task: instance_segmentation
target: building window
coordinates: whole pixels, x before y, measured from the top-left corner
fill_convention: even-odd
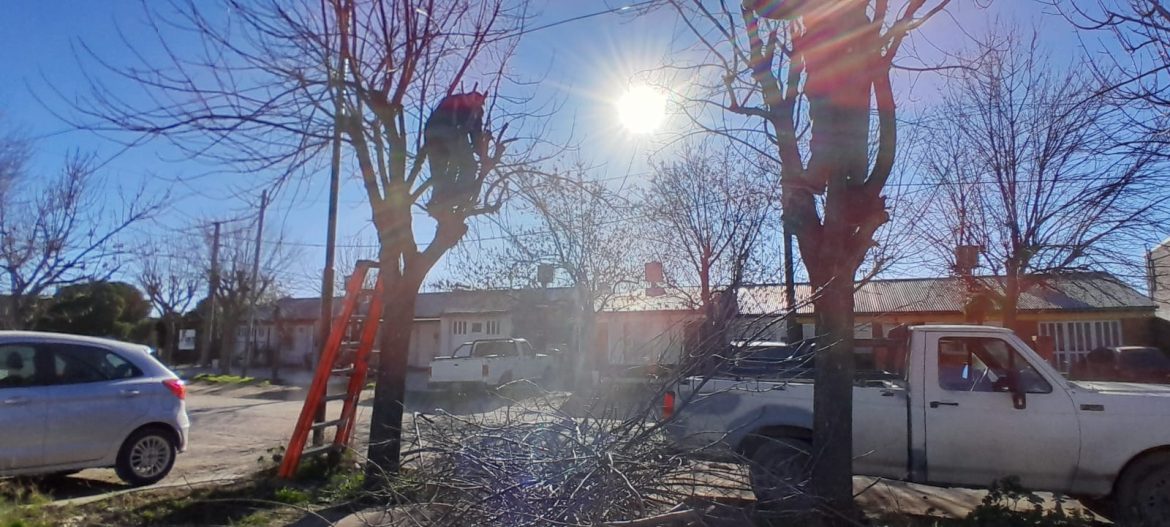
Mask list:
[[[459,335],[463,335],[467,334],[467,321],[460,320],[456,320],[451,322],[451,330],[452,334]]]
[[[471,332],[476,334],[483,333],[483,326],[482,322],[473,322],[471,328]]]
[[[1051,337],[1053,343],[1055,367],[1063,373],[1067,373],[1073,364],[1090,351],[1099,347],[1110,347],[1122,345],[1120,320],[1099,321],[1040,322],[1039,327],[1040,336]]]
[[[492,335],[500,335],[500,322],[497,320],[488,320],[486,323],[487,334]]]

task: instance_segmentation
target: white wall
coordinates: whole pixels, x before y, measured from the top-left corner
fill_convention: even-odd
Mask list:
[[[677,363],[685,344],[687,317],[665,313],[618,313],[607,316],[608,342],[608,364],[619,365],[635,365],[668,364]]]
[[[442,324],[439,320],[414,321],[412,329],[409,358],[409,365],[415,367],[426,367],[432,359],[440,354],[440,348]]]
[[[1149,286],[1151,290],[1153,299],[1158,305],[1157,316],[1164,319],[1170,319],[1170,240],[1167,240],[1152,250],[1150,254],[1150,267]]]
[[[512,325],[510,316],[504,313],[492,313],[490,314],[453,314],[443,315],[440,320],[440,334],[438,355],[443,356],[451,355],[454,349],[463,343],[479,339],[512,337]]]

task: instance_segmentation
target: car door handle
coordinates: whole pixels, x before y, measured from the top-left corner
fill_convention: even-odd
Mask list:
[[[931,401],[929,404],[931,408],[937,408],[941,406],[951,406],[956,407],[960,404],[956,402],[938,401]]]
[[[22,397],[12,397],[3,400],[3,404],[7,406],[20,406],[25,405],[29,403],[29,399]]]
[[[120,392],[123,397],[135,397],[141,394],[140,390],[134,389],[124,389]]]

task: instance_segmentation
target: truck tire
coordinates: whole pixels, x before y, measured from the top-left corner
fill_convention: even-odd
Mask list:
[[[1119,525],[1142,527],[1165,526],[1170,524],[1170,452],[1158,452],[1139,459],[1126,469],[1117,483],[1116,514]]]
[[[771,511],[789,511],[794,512],[811,510],[815,503],[809,489],[809,483],[811,475],[811,444],[805,440],[793,438],[764,436],[756,440],[758,445],[750,455],[749,462],[750,482],[760,508]]]

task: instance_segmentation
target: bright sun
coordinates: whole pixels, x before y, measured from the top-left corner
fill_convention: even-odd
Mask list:
[[[632,132],[642,134],[654,132],[660,127],[665,118],[666,108],[666,98],[664,94],[649,86],[639,85],[631,88],[617,100],[616,107],[619,119],[626,128]]]

